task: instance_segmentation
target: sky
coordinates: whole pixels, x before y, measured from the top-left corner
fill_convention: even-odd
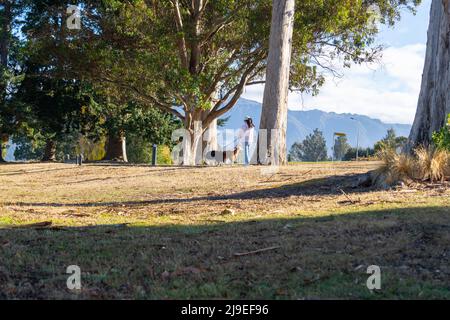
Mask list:
[[[295,93],[289,93],[289,109],[296,110],[306,110],[317,109],[328,112],[360,114],[379,119],[387,123],[394,123],[413,124],[421,83],[426,46],[428,25],[431,0],[422,0],[422,4],[418,7],[416,15],[410,13],[405,10],[402,15],[402,19],[393,27],[382,26],[376,43],[386,46],[380,63],[368,65],[354,65],[349,69],[342,69],[343,77],[338,79],[330,74],[326,76],[326,84],[321,88],[318,96],[302,95]],[[247,87],[243,97],[249,99],[262,102],[264,85]]]

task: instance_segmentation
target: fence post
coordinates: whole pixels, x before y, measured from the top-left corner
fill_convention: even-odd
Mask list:
[[[152,149],[152,166],[156,166],[157,162],[157,145],[155,144],[153,144]]]

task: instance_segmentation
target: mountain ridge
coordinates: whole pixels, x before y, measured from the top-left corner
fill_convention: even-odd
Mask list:
[[[408,136],[412,126],[408,124],[389,123],[385,123],[380,120],[363,115],[348,113],[325,112],[317,109],[311,110],[288,110],[288,117],[287,140],[287,147],[289,150],[294,142],[301,141],[316,128],[322,131],[327,142],[327,148],[330,156],[334,132],[341,132],[346,133],[350,144],[354,147],[356,146],[357,136],[359,130],[359,137],[358,142],[360,147],[371,147],[385,136],[388,129],[393,128],[398,136]],[[233,109],[220,118],[223,119],[230,117],[222,129],[237,129],[241,127],[245,116],[249,116],[253,118],[256,127],[258,129],[262,105],[258,102],[251,100],[241,98]]]

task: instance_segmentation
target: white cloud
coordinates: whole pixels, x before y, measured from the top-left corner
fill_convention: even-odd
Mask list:
[[[387,48],[384,52],[381,64],[377,65],[368,65],[354,66],[350,69],[343,69],[344,78],[334,80],[331,75],[327,77],[325,85],[321,89],[320,93],[317,97],[306,96],[302,97],[295,93],[290,94],[289,101],[289,109],[318,109],[329,112],[361,114],[380,119],[385,122],[412,123],[415,113],[420,87],[426,46],[422,44],[413,44],[404,46]],[[263,92],[263,86],[247,87],[244,97],[250,99],[262,102]]]

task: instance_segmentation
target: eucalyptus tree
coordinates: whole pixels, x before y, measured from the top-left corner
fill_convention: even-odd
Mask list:
[[[271,28],[269,46],[269,53],[266,74],[266,80],[260,124],[260,137],[262,137],[261,133],[264,133],[263,141],[267,141],[264,149],[258,142],[258,161],[262,163],[267,162],[274,164],[286,164],[287,160],[286,149],[287,116],[288,102],[289,77],[291,64],[292,39],[294,26],[295,10],[295,0],[273,0]]]
[[[431,7],[427,46],[424,69],[420,94],[414,122],[408,141],[407,147],[408,151],[412,151],[416,146],[421,145],[427,146],[431,144],[433,133],[438,131],[446,125],[447,117],[450,112],[450,24],[450,0],[433,0]]]
[[[271,0],[191,0],[171,0],[165,1],[147,0],[105,1],[83,1],[83,25],[70,49],[75,53],[71,62],[73,70],[109,88],[111,94],[120,99],[127,96],[170,113],[182,120],[191,140],[190,149],[185,151],[186,164],[198,163],[202,157],[197,157],[203,134],[207,129],[214,127],[217,119],[232,109],[247,86],[266,82],[264,77],[267,63],[272,5]],[[339,58],[346,67],[353,62],[360,63],[374,61],[379,55],[381,48],[373,43],[378,31],[376,25],[371,23],[373,8],[377,9],[381,22],[392,24],[398,19],[402,8],[413,9],[420,0],[303,0],[296,1],[289,85],[291,89],[316,93],[324,81],[323,70],[332,70],[332,62]]]

